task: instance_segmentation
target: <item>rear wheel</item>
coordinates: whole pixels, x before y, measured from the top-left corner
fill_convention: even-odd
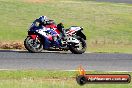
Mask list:
[[[24,43],[25,48],[30,52],[35,53],[41,52],[43,49],[43,45],[37,38],[36,40],[32,39],[29,35],[25,40]]]
[[[85,40],[82,38],[77,38],[79,42],[79,44],[75,44],[70,46],[70,51],[75,54],[81,54],[85,52],[87,47]]]

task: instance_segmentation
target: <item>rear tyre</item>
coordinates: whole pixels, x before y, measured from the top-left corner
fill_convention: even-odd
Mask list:
[[[77,54],[81,54],[85,52],[87,47],[85,40],[82,38],[77,38],[80,43],[79,44],[77,48],[75,45],[71,45],[69,48],[72,53]]]
[[[38,53],[42,51],[43,49],[43,45],[38,39],[36,40],[33,39],[29,36],[25,39],[24,44],[25,47],[29,52],[34,53]]]

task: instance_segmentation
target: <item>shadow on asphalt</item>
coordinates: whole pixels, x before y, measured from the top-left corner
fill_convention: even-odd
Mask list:
[[[12,52],[23,53],[28,53],[28,51],[23,51],[15,50],[17,51],[13,50],[0,50],[0,52]]]
[[[39,53],[50,53],[63,54],[72,54],[72,53],[65,51],[44,51]],[[9,52],[22,53],[31,53],[27,51],[14,50],[0,50],[0,52]]]

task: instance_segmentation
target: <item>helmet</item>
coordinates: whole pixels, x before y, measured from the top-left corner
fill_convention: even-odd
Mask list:
[[[40,15],[39,20],[41,20],[41,22],[48,21],[48,18],[45,16],[41,16]]]

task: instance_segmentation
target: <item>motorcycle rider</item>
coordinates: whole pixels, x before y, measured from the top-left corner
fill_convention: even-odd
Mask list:
[[[54,42],[59,46],[57,47],[61,47],[59,45],[58,37],[59,38],[63,40],[67,39],[65,38],[66,36],[65,37],[65,32],[63,24],[61,23],[57,25],[57,29],[62,33],[62,36],[59,36],[57,32],[50,28],[46,29],[42,27],[45,26],[49,24],[54,23],[54,21],[53,20],[49,20],[46,16],[40,16],[39,18],[34,21],[36,26],[36,27],[40,27],[40,29],[42,29],[50,33],[51,33],[51,34],[53,37],[53,42]]]
[[[65,40],[66,40],[66,32],[64,28],[63,23],[60,23],[57,25],[57,29],[62,33],[62,39]]]
[[[36,26],[36,27],[40,27],[44,26],[53,22],[53,20],[49,20],[46,16],[40,16],[39,18],[34,21],[34,22]]]

